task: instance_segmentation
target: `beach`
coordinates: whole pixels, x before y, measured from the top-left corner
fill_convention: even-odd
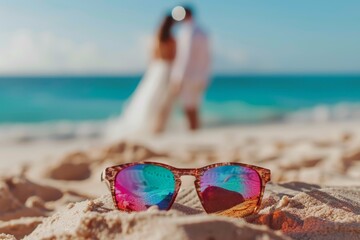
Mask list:
[[[360,240],[360,50],[359,46],[360,32],[353,29],[354,23],[359,22],[360,1],[278,1],[233,1],[226,4],[220,1],[191,1],[184,3],[158,0],[137,2],[132,0],[114,1],[43,1],[33,2],[21,0],[0,4],[0,48],[0,240],[95,240],[110,239],[133,240],[222,240],[243,239],[268,240],[273,239],[296,240]]]
[[[194,133],[183,131],[169,132],[159,136],[134,136],[125,140],[108,141],[100,137],[88,139],[76,138],[9,142],[4,144],[0,151],[1,160],[0,205],[0,238],[7,239],[192,239],[360,239],[360,125],[356,120],[351,122],[328,122],[309,124],[301,123],[287,124],[283,123],[254,125],[227,126],[204,129]],[[256,214],[241,218],[234,218],[205,214],[195,192],[192,179],[184,177],[180,193],[170,211],[161,211],[153,207],[144,212],[134,213],[121,212],[115,209],[107,186],[100,181],[100,174],[105,167],[125,163],[145,160],[162,162],[177,167],[199,167],[218,162],[239,162],[256,165],[270,169],[272,173],[272,181],[267,184],[260,211]]]

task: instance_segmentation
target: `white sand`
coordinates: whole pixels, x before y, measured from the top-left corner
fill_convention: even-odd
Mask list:
[[[0,239],[20,239],[27,235],[27,239],[170,239],[274,239],[359,239],[360,231],[360,123],[339,123],[307,126],[295,125],[253,126],[207,130],[192,134],[169,134],[159,137],[142,137],[110,145],[100,140],[89,142],[69,140],[60,142],[36,142],[13,144],[0,149],[2,176],[0,180],[0,234]],[[147,212],[129,214],[114,210],[107,187],[100,182],[100,172],[107,166],[128,162],[150,159],[161,161],[179,167],[195,167],[221,161],[232,161],[248,163],[271,169],[273,183],[268,184],[260,212],[244,219],[235,219],[204,214],[193,188],[191,179],[185,184],[171,211],[165,212],[150,208]],[[27,168],[19,166],[27,159]],[[14,159],[4,162],[4,157]]]

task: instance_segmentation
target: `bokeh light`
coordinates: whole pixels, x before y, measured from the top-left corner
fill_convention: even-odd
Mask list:
[[[176,21],[180,21],[184,19],[186,14],[184,7],[181,6],[177,6],[173,8],[172,12],[172,16]]]

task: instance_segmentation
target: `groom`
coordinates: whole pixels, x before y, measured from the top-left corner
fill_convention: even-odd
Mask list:
[[[190,130],[197,130],[200,126],[200,119],[199,112],[204,92],[208,84],[210,73],[210,52],[208,38],[206,34],[197,24],[195,19],[193,10],[189,7],[184,7],[185,11],[185,16],[183,23],[180,27],[177,42],[177,55],[174,63],[170,81],[170,87],[172,90],[173,94],[180,97]]]

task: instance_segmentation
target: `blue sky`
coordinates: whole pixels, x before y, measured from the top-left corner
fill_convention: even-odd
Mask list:
[[[184,2],[164,0],[140,1],[136,0],[106,1],[94,0],[72,1],[36,0],[28,1],[10,0],[0,0],[0,74],[130,74],[143,72],[149,59],[149,54],[152,36],[163,14],[169,9]],[[211,0],[185,1],[197,8],[197,19],[207,30],[211,37],[213,57],[213,71],[217,73],[360,73],[360,0],[312,0],[290,1],[283,0],[257,1],[228,0],[224,1]]]

